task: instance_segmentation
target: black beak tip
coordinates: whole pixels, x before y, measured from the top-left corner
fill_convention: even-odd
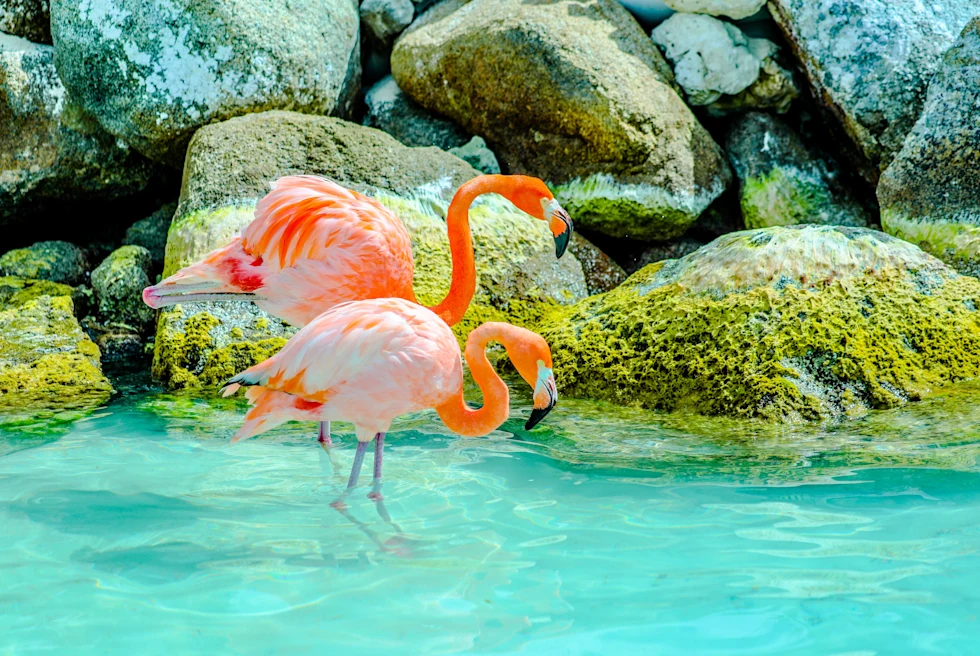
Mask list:
[[[556,257],[560,259],[564,254],[569,243],[572,232],[571,227],[570,227],[554,238],[556,251]]]
[[[550,412],[553,406],[542,409],[533,409],[531,414],[525,426],[525,430],[531,430]]]

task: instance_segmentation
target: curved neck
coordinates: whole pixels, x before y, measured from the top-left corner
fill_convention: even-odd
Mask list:
[[[486,356],[486,347],[490,341],[500,341],[507,347],[509,324],[486,323],[471,332],[467,340],[465,351],[465,358],[475,381],[483,393],[484,403],[480,409],[472,409],[466,404],[461,386],[458,395],[435,409],[448,428],[459,434],[470,437],[482,436],[499,427],[509,416],[509,392],[507,386],[494,370]]]
[[[444,299],[436,305],[429,308],[449,325],[454,325],[462,319],[475,293],[476,287],[476,272],[472,239],[469,223],[469,209],[473,201],[482,194],[495,192],[507,196],[513,185],[506,175],[485,175],[476,177],[462,185],[455,194],[447,212],[447,226],[452,264],[452,278],[449,291]]]

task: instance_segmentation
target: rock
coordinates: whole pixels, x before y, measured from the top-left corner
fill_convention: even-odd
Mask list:
[[[968,23],[956,45],[945,54],[943,65],[930,83],[927,100],[921,116],[908,136],[902,149],[882,175],[877,191],[883,228],[888,232],[916,244],[968,275],[980,276],[980,131],[978,93],[980,86],[980,17]]]
[[[275,179],[288,174],[304,173],[328,176],[345,185],[376,196],[395,210],[409,229],[416,258],[416,293],[423,302],[439,301],[448,288],[451,271],[444,215],[456,187],[479,173],[463,161],[436,148],[408,148],[382,132],[334,118],[309,116],[285,112],[269,112],[229,120],[198,131],[189,147],[180,202],[169,235],[164,275],[170,274],[226,242],[253,218],[254,205]],[[483,199],[470,210],[479,277],[478,292],[471,309],[457,329],[461,335],[488,317],[529,325],[557,304],[574,302],[588,294],[580,264],[567,254],[556,263],[551,232],[497,196]],[[294,330],[248,303],[203,303],[172,307],[159,313],[153,374],[171,387],[211,387],[221,384],[230,375],[273,354]]]
[[[123,244],[140,246],[146,249],[150,253],[153,273],[162,270],[169,227],[177,207],[177,203],[171,203],[162,207],[147,218],[141,219],[128,228],[123,239]]]
[[[393,77],[389,75],[380,81],[367,92],[365,99],[367,110],[364,120],[364,125],[383,130],[405,145],[414,147],[425,146],[435,146],[447,151],[467,144],[471,137],[463,129],[451,121],[434,115],[410,99],[398,86]]]
[[[0,32],[19,37],[38,43],[51,44],[49,8],[48,0],[5,0],[0,7]]]
[[[718,147],[675,92],[669,67],[630,15],[614,0],[562,1],[551,3],[528,3],[517,0],[474,0],[455,10],[460,1],[439,4],[414,22],[396,42],[392,55],[392,73],[399,86],[425,108],[448,116],[466,129],[485,138],[507,171],[534,175],[550,182],[561,200],[579,225],[612,236],[662,240],[682,233],[728,184],[730,173]]]
[[[691,105],[706,105],[715,101],[725,94],[734,95],[748,88],[759,77],[760,59],[750,48],[750,41],[735,25],[703,15],[677,13],[673,15],[652,31],[651,38],[663,50],[666,57],[674,63],[674,73],[678,84],[684,89]]]
[[[692,14],[708,14],[714,16],[726,16],[736,20],[746,18],[761,11],[767,0],[664,0],[664,4],[677,11]]]
[[[51,0],[51,19],[58,71],[71,95],[110,132],[150,158],[179,168],[192,134],[201,126],[238,115],[275,108],[287,108],[314,114],[345,113],[352,102],[360,77],[359,18],[354,0],[295,0],[285,3],[256,0],[215,0],[206,3],[178,0],[148,4],[143,0]]]
[[[583,271],[589,296],[606,292],[616,287],[627,278],[626,272],[614,261],[600,249],[576,232],[569,245],[569,250],[579,262]]]
[[[106,365],[137,365],[142,364],[145,368],[145,359],[144,346],[139,334],[124,331],[116,332],[105,332],[98,340],[97,344],[102,356],[102,362]]]
[[[693,105],[708,105],[710,113],[719,115],[734,111],[756,108],[771,108],[780,113],[787,111],[792,100],[799,95],[791,74],[776,62],[777,46],[766,39],[746,37],[736,25],[702,15],[678,13],[669,18],[652,31],[651,37],[674,64],[674,75]]]
[[[362,0],[359,10],[361,22],[374,42],[384,47],[390,48],[395,39],[413,20],[415,13],[414,5],[411,0]]]
[[[0,413],[23,412],[31,413],[51,409],[80,409],[97,407],[107,401],[113,389],[102,373],[98,347],[84,334],[76,319],[70,297],[44,295],[0,311]]]
[[[136,332],[145,333],[151,328],[154,317],[154,311],[142,301],[142,290],[151,284],[152,259],[148,250],[140,246],[126,245],[113,252],[92,272],[91,281],[97,302],[99,315],[104,323],[120,323],[134,328]]]
[[[101,128],[92,118],[85,115],[67,95],[54,67],[54,48],[0,33],[0,125],[4,126],[0,131],[0,225],[22,223],[54,204],[82,200],[107,200],[133,194],[146,186],[155,169],[150,163]]]
[[[486,174],[500,174],[501,170],[499,164],[495,155],[487,146],[485,141],[480,137],[474,136],[469,142],[460,147],[450,148],[449,152],[454,155],[465,161],[479,171]]]
[[[747,229],[804,223],[868,227],[870,216],[839,182],[836,168],[808,150],[795,132],[781,121],[767,114],[751,113],[735,118],[729,125],[725,147],[738,179],[742,213]]]
[[[627,405],[780,421],[841,419],[919,399],[931,390],[954,381],[976,377],[980,361],[980,280],[961,275],[911,244],[869,229],[822,226],[771,227],[725,235],[686,257],[647,266],[610,293],[591,298],[552,316],[538,329],[551,345],[557,381],[565,394],[607,400]]]
[[[88,264],[84,251],[72,243],[61,241],[46,241],[36,243],[29,247],[9,251],[0,258],[0,275],[46,280],[71,285],[76,285],[83,281]]]
[[[688,237],[682,237],[672,241],[653,244],[641,253],[635,264],[631,267],[634,272],[650,264],[667,260],[678,259],[696,251],[706,244],[702,242]]]
[[[944,52],[953,44],[962,28],[978,11],[976,0],[937,0],[927,3],[880,0],[771,0],[769,8],[802,65],[818,97],[841,121],[844,128],[866,160],[862,173],[872,184],[898,151],[922,109],[927,83],[939,66]]]
[[[2,276],[0,280],[0,311],[20,306],[41,296],[65,296],[72,298],[76,293],[75,288],[65,284],[42,280],[29,279],[12,276]]]

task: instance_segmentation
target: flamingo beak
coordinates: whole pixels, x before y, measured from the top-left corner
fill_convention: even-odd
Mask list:
[[[555,241],[556,257],[561,258],[565,252],[572,236],[573,232],[573,222],[567,211],[562,208],[556,199],[552,199],[547,202],[545,207],[550,227]]]
[[[534,394],[534,407],[525,426],[525,430],[532,430],[552,410],[557,403],[557,393],[556,384],[551,369],[539,362],[539,372]]]

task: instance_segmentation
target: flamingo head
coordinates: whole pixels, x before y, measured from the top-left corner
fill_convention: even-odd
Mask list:
[[[557,403],[558,397],[550,348],[545,339],[535,333],[514,327],[521,334],[517,344],[505,344],[511,360],[520,375],[533,389],[533,409],[525,427],[529,430],[538,424],[553,408]]]
[[[510,200],[521,210],[540,220],[547,221],[555,242],[556,257],[561,258],[566,250],[573,233],[573,222],[567,211],[565,211],[544,182],[537,178],[526,176],[513,176],[518,182]]]

